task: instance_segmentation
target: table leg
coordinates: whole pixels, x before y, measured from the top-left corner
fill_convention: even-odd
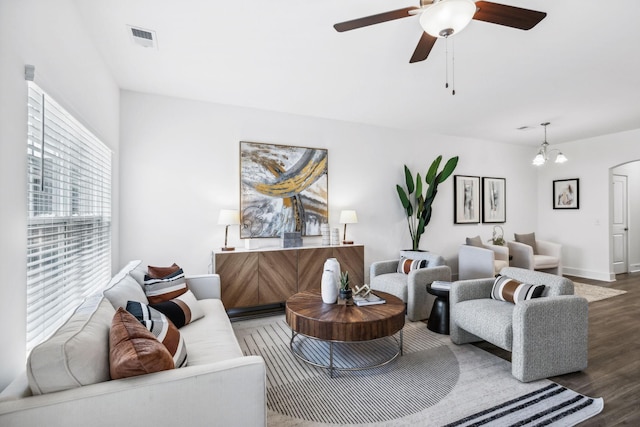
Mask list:
[[[333,344],[334,344],[331,340],[329,343],[329,350],[330,348],[329,355],[329,366],[330,378],[333,378]]]
[[[403,329],[400,330],[400,335],[399,348],[400,356],[404,355],[403,354]]]

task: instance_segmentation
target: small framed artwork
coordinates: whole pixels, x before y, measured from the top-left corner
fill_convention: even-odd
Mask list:
[[[473,176],[454,175],[454,223],[457,224],[480,223],[480,177]]]
[[[482,215],[482,223],[506,223],[506,179],[504,178],[482,177],[482,198],[483,202]]]
[[[579,181],[578,177],[573,179],[557,180],[553,180],[553,209],[579,209]]]

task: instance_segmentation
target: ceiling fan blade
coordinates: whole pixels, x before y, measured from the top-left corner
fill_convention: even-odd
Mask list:
[[[532,28],[548,15],[542,12],[511,6],[484,1],[477,1],[476,6],[479,10],[474,14],[473,19],[524,30],[528,30]]]
[[[408,7],[401,9],[395,10],[383,13],[335,24],[334,27],[338,32],[342,32],[360,28],[376,24],[411,16],[408,12],[419,8],[415,7]]]
[[[411,58],[409,62],[413,63],[425,60],[428,56],[437,39],[437,38],[430,35],[425,32],[423,32],[421,37]]]

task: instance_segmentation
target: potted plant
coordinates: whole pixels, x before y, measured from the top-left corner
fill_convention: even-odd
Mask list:
[[[432,212],[432,205],[437,193],[438,185],[445,181],[453,172],[457,165],[458,161],[458,156],[453,157],[448,160],[442,170],[438,171],[442,157],[440,154],[432,163],[425,177],[425,183],[427,187],[426,191],[423,195],[423,182],[420,173],[417,174],[415,180],[409,168],[405,165],[404,168],[405,173],[406,189],[397,184],[396,186],[399,198],[406,215],[410,234],[412,241],[412,251],[418,251],[421,237],[430,221]]]
[[[340,274],[340,291],[339,289],[340,300],[344,301],[348,306],[352,296],[352,290],[350,287],[348,270]]]

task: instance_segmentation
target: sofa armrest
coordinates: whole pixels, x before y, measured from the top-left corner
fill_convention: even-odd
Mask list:
[[[375,277],[384,274],[393,273],[397,272],[398,265],[399,259],[394,260],[389,260],[373,262],[370,266],[370,280]]]
[[[246,356],[209,364],[192,366],[119,380],[114,380],[63,391],[0,403],[0,424],[4,427],[15,427],[29,425],[44,425],[52,427],[60,427],[72,425],[85,425],[111,427],[115,425],[172,425],[209,426],[213,424],[228,426],[266,426],[266,384],[264,360],[258,356]]]
[[[461,245],[458,254],[458,279],[463,280],[492,277],[494,274],[494,268],[495,252],[488,248],[465,245]]]
[[[189,276],[185,277],[188,288],[192,291],[198,300],[207,299],[221,299],[221,291],[220,278],[218,274],[205,274],[203,275]]]
[[[512,257],[510,264],[510,266],[533,270],[534,266],[533,248],[530,246],[523,243],[513,241],[509,241],[508,244],[509,253]]]
[[[561,296],[537,298],[516,304],[513,314],[513,335],[512,354],[513,374],[522,381],[528,381],[569,372],[578,371],[587,368],[588,358],[588,304],[585,298],[574,295],[561,295]]]
[[[468,300],[490,298],[491,292],[495,279],[491,278],[487,278],[485,279],[479,279],[455,281],[451,284],[449,299],[451,307],[456,303]]]
[[[420,287],[424,288],[426,291],[426,285],[436,281],[451,281],[451,269],[447,266],[438,266],[436,267],[432,267],[422,268],[411,271],[408,275],[408,282],[409,292],[411,292],[411,288]]]
[[[484,247],[493,251],[495,260],[508,261],[509,261],[509,250],[508,246],[504,246],[489,244],[485,244]]]

